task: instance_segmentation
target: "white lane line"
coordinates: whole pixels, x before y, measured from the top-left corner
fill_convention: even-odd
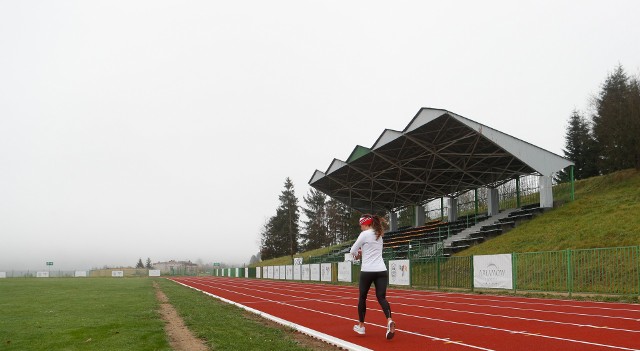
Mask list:
[[[520,334],[529,336],[533,336],[550,339],[571,342],[581,344],[603,347],[622,350],[636,351],[640,351],[640,349],[636,349],[619,346],[603,344],[580,340],[558,337],[547,335],[506,329],[502,328],[485,326],[468,323],[452,321],[409,314],[398,312],[394,312],[394,314],[421,319],[423,319],[445,323],[460,325],[484,329],[506,332],[512,334]],[[292,297],[297,297],[299,296],[270,292],[271,294]],[[327,301],[327,303],[346,306],[351,306],[348,305]],[[250,290],[250,288],[245,288],[241,286],[233,285],[237,288]],[[228,292],[229,290],[217,287],[211,286]],[[273,288],[277,290],[285,290],[283,289]],[[234,292],[238,294],[245,294],[238,292]],[[318,299],[308,299],[319,301]],[[274,300],[273,302],[278,302]]]
[[[490,308],[516,310],[526,312],[533,312],[554,314],[567,315],[573,315],[587,317],[593,317],[609,319],[615,319],[635,321],[639,321],[639,319],[627,317],[593,314],[587,313],[569,312],[550,310],[545,310],[537,309],[495,305],[489,305],[478,303],[460,302],[426,298],[418,294],[403,294],[401,295],[393,294],[387,298],[395,300],[400,298],[417,300],[431,302],[471,306],[483,308],[490,307]],[[293,284],[287,284],[287,286],[295,287],[299,290],[307,290],[310,294],[326,296],[319,291],[332,292],[335,297],[335,291],[328,289],[320,290],[304,287],[308,284],[301,284],[297,285]],[[275,286],[283,286],[276,283],[267,285],[269,287],[274,289],[285,290]],[[489,299],[477,299],[481,301],[494,301]],[[348,292],[355,294],[357,299],[357,291],[350,291]],[[409,297],[406,296],[419,296],[420,299]],[[552,306],[558,307],[557,305],[549,304]],[[323,286],[323,284],[319,284],[319,286]]]
[[[353,321],[353,318],[334,314],[326,312],[285,303],[278,301],[244,293],[202,283],[198,281],[193,282],[197,284],[232,293],[252,297],[270,302],[287,306],[312,312],[326,315],[346,320]],[[401,329],[396,329],[396,331],[414,335],[430,339],[436,341],[441,341],[479,350],[488,351],[495,351],[495,350],[451,340],[447,338],[442,338]],[[381,328],[386,329],[386,325],[382,325],[373,323],[367,323],[368,326],[375,326]],[[179,282],[178,283],[208,294],[215,297],[215,295]],[[354,307],[351,305],[341,304],[333,302],[326,302],[329,303],[343,306]],[[276,294],[279,295],[288,296],[285,294]],[[322,300],[316,300],[315,301],[325,302]],[[304,299],[310,301],[315,299]],[[187,279],[185,280],[192,281],[191,279]],[[242,289],[248,289],[247,287]],[[246,308],[250,307],[245,306]]]

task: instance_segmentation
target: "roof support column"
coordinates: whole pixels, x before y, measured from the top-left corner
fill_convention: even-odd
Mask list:
[[[540,198],[540,208],[553,208],[552,180],[551,176],[539,176]]]
[[[458,202],[457,198],[453,197],[449,197],[449,202],[448,221],[451,223],[456,221],[458,217],[458,210],[457,206]]]
[[[414,226],[417,227],[424,226],[426,220],[426,216],[424,207],[423,206],[418,204],[414,206],[415,212],[415,221]]]
[[[389,213],[390,225],[390,231],[397,231],[398,229],[398,216],[397,212],[393,211],[390,211]]]
[[[487,188],[488,190],[488,215],[491,216],[497,215],[499,212],[499,193],[497,188]]]

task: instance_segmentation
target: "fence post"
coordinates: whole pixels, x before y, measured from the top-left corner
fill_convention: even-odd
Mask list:
[[[436,271],[437,282],[436,282],[438,291],[440,288],[441,283],[440,281],[441,277],[440,276],[440,255],[437,251],[436,253]]]
[[[470,258],[470,268],[471,266],[470,272],[471,290],[471,292],[474,292],[474,270],[473,259],[474,255],[473,254]]]
[[[512,279],[513,283],[514,295],[517,291],[517,257],[515,252],[513,252],[512,255]]]
[[[572,250],[568,249],[566,250],[567,254],[567,282],[569,297],[573,296],[572,295],[572,287],[573,279],[571,261],[571,251]]]

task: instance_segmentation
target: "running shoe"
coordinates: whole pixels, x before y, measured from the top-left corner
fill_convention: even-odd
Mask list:
[[[357,333],[361,335],[364,335],[365,333],[365,328],[364,326],[360,327],[357,323],[355,326],[354,324],[353,330]]]
[[[389,320],[387,325],[386,338],[387,339],[389,340],[393,338],[395,334],[395,322],[391,320]]]

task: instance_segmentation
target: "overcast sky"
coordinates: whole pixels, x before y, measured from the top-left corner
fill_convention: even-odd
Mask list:
[[[40,1],[0,0],[0,270],[45,269],[45,261],[54,261],[54,269],[86,269],[105,266],[134,265],[139,258],[156,262],[170,259],[242,264],[259,251],[259,233],[266,219],[274,215],[286,176],[291,178],[301,205],[314,169],[325,171],[333,158],[346,159],[357,144],[370,147],[385,128],[402,130],[422,106],[446,109],[561,155],[566,124],[573,108],[589,112],[589,100],[618,63],[632,76],[640,72],[640,1],[439,1],[286,1]]]

